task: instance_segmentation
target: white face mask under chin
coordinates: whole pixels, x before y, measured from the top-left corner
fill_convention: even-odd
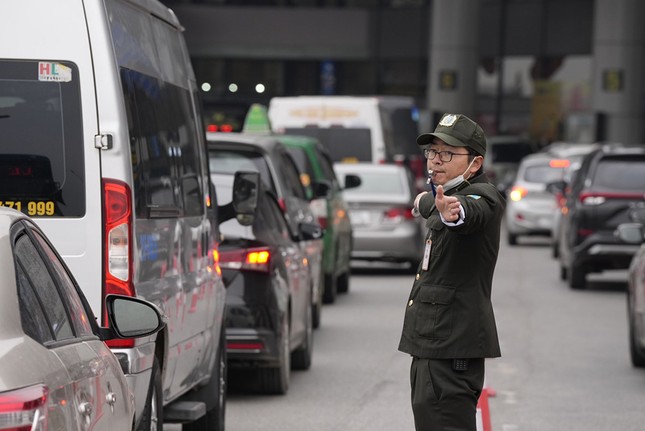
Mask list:
[[[462,184],[466,179],[464,177],[464,173],[465,175],[467,171],[468,172],[476,158],[476,156],[470,163],[465,171],[460,175],[446,182],[443,186],[444,190],[447,191],[452,189]]]

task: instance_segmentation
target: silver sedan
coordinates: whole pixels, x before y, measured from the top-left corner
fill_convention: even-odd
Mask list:
[[[131,338],[154,335],[165,323],[156,306],[135,298],[111,295],[106,298],[106,311],[110,324],[109,328],[99,327],[83,295],[70,272],[44,235],[30,219],[16,211],[0,206],[0,294],[2,298],[0,304],[0,428],[16,430],[131,430],[134,418],[133,398],[118,360],[102,340],[116,338]]]
[[[349,210],[349,216],[353,229],[352,259],[374,261],[409,262],[412,270],[416,270],[422,257],[424,233],[423,219],[413,217],[411,211],[416,192],[413,178],[409,170],[402,166],[391,164],[353,163],[348,164],[336,163],[333,168],[344,187],[346,175],[357,175],[361,181],[360,186],[342,191]]]

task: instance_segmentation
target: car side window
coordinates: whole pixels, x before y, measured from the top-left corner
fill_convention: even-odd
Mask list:
[[[70,311],[70,316],[77,331],[77,336],[94,336],[93,330],[88,316],[79,296],[75,284],[63,264],[59,259],[57,255],[40,233],[36,231],[32,231],[33,234],[40,247],[44,252],[49,260],[58,282],[62,289],[63,300],[68,304]]]
[[[42,344],[54,341],[54,336],[50,329],[50,326],[44,313],[43,308],[30,282],[21,266],[17,266],[16,271],[17,278],[18,294],[21,322],[24,332],[33,339]]]
[[[270,225],[272,233],[278,236],[282,242],[291,240],[289,228],[282,212],[275,201],[267,196],[266,200],[268,201],[266,205],[265,218],[268,225]]]
[[[32,290],[41,308],[47,322],[46,326],[51,332],[53,340],[60,341],[74,338],[74,332],[66,310],[55,282],[46,264],[43,260],[38,251],[28,236],[24,234],[17,239],[14,248],[15,258],[19,274],[18,280],[19,297],[28,297],[29,293],[24,292],[26,288]],[[50,340],[37,340],[43,343]],[[22,305],[27,305],[27,300]],[[33,304],[33,298],[29,303]]]
[[[323,153],[319,153],[319,162],[324,175],[331,183],[333,190],[339,190],[339,184],[333,169],[333,164],[330,159],[329,156]]]
[[[306,195],[303,187],[300,181],[300,177],[297,169],[295,164],[291,158],[286,154],[282,154],[282,168],[279,174],[283,176],[286,186],[289,191],[289,194],[297,197],[303,200],[306,200]]]

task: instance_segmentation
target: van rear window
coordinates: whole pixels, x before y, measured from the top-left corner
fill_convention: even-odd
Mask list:
[[[359,162],[361,161],[372,162],[372,156],[371,131],[367,128],[355,128],[333,127],[327,128],[306,127],[302,128],[285,128],[285,134],[302,135],[317,138],[325,148],[334,162]]]
[[[85,182],[80,91],[78,69],[73,63],[60,61],[16,61],[0,60],[0,130],[1,134],[0,159],[0,206],[8,206],[34,217],[82,217],[85,213]]]

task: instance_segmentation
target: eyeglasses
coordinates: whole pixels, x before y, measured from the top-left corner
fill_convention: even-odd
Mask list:
[[[439,154],[439,159],[443,162],[450,162],[454,156],[467,156],[471,155],[468,153],[462,154],[464,153],[454,153],[450,151],[438,151],[431,149],[424,149],[424,155],[426,159],[433,160]]]

